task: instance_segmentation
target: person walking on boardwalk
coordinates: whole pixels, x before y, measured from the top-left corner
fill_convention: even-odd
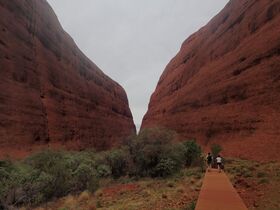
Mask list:
[[[219,154],[216,159],[217,164],[219,172],[221,172],[222,166],[222,158]]]
[[[207,165],[207,169],[210,173],[211,167],[212,169],[212,164],[213,158],[211,154],[212,153],[208,153],[206,157]]]

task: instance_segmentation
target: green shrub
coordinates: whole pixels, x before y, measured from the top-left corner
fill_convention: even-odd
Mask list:
[[[167,159],[160,159],[159,163],[156,165],[153,172],[151,172],[151,175],[157,177],[165,177],[170,175],[173,174],[176,169],[176,165],[175,161],[169,158],[165,158]]]
[[[102,165],[97,165],[97,168],[96,168],[98,176],[101,177],[109,177],[112,173],[111,169],[109,165],[101,164]]]
[[[172,188],[176,186],[177,185],[173,182],[168,182],[167,185],[168,187]]]
[[[183,146],[179,145],[171,144],[174,136],[174,133],[168,130],[160,128],[150,128],[144,130],[139,133],[139,135],[130,140],[128,144],[129,149],[133,167],[132,171],[130,171],[130,174],[138,176],[154,176],[152,177],[161,176],[166,176],[172,174],[182,167],[183,159]]]
[[[0,201],[6,205],[21,205],[30,204],[35,205],[46,202],[55,197],[60,197],[72,192],[77,192],[86,190],[95,191],[98,187],[98,179],[99,175],[97,172],[93,153],[86,152],[72,153],[47,150],[33,155],[22,162],[17,162],[13,163],[8,161],[0,161]],[[100,167],[100,172],[102,171],[103,175],[106,174],[104,167]]]
[[[159,156],[159,161],[155,168],[155,172],[152,176],[156,176],[165,177],[171,175],[177,172],[184,167],[184,162],[185,158],[184,153],[184,146],[181,142],[176,144],[168,144],[164,147],[162,152]]]
[[[102,208],[102,204],[100,200],[97,200],[96,205],[97,208]]]
[[[262,178],[267,176],[268,175],[264,172],[258,172],[257,175],[258,178]]]
[[[71,176],[72,176],[72,171],[67,161],[67,157],[64,152],[62,152],[46,150],[46,151],[41,152],[30,157],[27,161],[34,169],[45,173],[49,176],[51,177],[49,182],[48,185],[47,189],[45,189],[45,195],[48,199],[54,197],[58,197],[66,195],[67,192],[71,191],[71,188],[73,184],[72,182],[73,180]]]
[[[127,161],[128,153],[123,149],[117,149],[110,151],[107,155],[107,160],[108,164],[110,167],[112,176],[115,178],[118,178],[124,175],[126,175],[127,172],[128,160]]]
[[[194,202],[193,200],[190,204],[189,203],[185,209],[186,210],[195,210],[196,204],[195,200]]]
[[[201,147],[197,144],[195,140],[190,140],[192,141],[187,141],[183,142],[184,148],[184,154],[185,162],[186,166],[190,166],[200,159],[202,152]]]
[[[152,177],[161,176],[167,176],[175,173],[185,165],[189,166],[193,164],[198,161],[201,155],[201,148],[197,145],[195,141],[188,141],[181,143],[174,143],[174,139],[175,133],[171,131],[161,128],[150,128],[144,130],[140,132],[138,136],[135,136],[128,141],[128,146],[130,154],[133,164],[132,170],[130,174],[134,175],[143,176],[154,176]]]
[[[263,179],[260,179],[258,183],[261,184],[268,184],[269,182],[270,181],[266,178],[261,178]]]
[[[211,147],[211,151],[213,156],[216,157],[217,157],[222,150],[222,147],[221,146],[217,144],[213,144]]]
[[[172,144],[168,144],[165,149],[164,154],[162,154],[162,158],[168,158],[172,159],[175,163],[176,169],[179,169],[183,167],[185,163],[186,157],[186,149],[183,143],[170,143]]]
[[[242,176],[246,178],[253,177],[253,173],[252,172],[248,170],[244,170]]]
[[[26,165],[17,163],[13,163],[9,161],[1,161],[0,166],[0,174],[1,172],[0,181],[0,201],[1,201],[7,205],[18,204],[24,203],[27,199],[25,187],[25,184],[32,181],[37,173],[31,168]]]
[[[73,173],[74,178],[75,182],[74,181],[76,190],[82,191],[86,189],[89,189],[89,187],[92,183],[96,182],[97,178],[97,172],[89,165],[83,163],[78,166],[78,167]],[[92,188],[91,187],[91,191],[97,190]]]
[[[54,193],[53,184],[55,177],[44,172],[37,174],[37,171],[34,180],[30,180],[25,183],[22,186],[24,190],[25,195],[25,199],[22,202],[22,204],[31,204],[36,205],[47,201],[52,198]]]
[[[4,196],[7,190],[10,186],[9,187],[9,183],[11,179],[10,175],[14,169],[14,168],[11,162],[9,161],[0,161],[0,196]]]

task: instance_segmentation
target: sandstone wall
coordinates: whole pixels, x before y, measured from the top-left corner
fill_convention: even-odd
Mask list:
[[[280,0],[231,0],[222,11],[205,26],[186,40],[183,44],[180,51],[170,62],[165,69],[151,98],[148,111],[143,120],[142,128],[146,127],[161,126],[176,130],[184,138],[196,138],[201,145],[207,150],[212,143],[218,143],[223,146],[225,155],[256,159],[261,160],[280,159],[280,31]]]
[[[136,132],[125,91],[121,86],[107,76],[91,61],[80,51],[72,39],[62,28],[53,10],[45,0],[0,0],[0,142],[1,154],[7,153],[12,154],[13,150],[31,151],[33,147],[48,146],[80,149],[89,148],[106,149],[119,144],[125,138],[132,133]]]

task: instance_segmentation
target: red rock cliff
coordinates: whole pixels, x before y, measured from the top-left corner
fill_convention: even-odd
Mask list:
[[[45,0],[0,0],[0,142],[1,154],[8,153],[12,150],[29,149],[41,145],[46,145],[78,149],[92,147],[100,149],[105,149],[120,143],[122,139],[135,132],[135,127],[133,121],[126,94],[122,87],[107,76],[79,50],[69,35],[62,29],[54,12]]]
[[[176,130],[184,138],[196,138],[201,145],[205,148],[214,143],[218,143],[224,146],[224,155],[237,156],[262,160],[279,159],[280,147],[280,0],[231,0],[222,11],[205,26],[186,40],[183,44],[179,52],[166,67],[151,98],[148,111],[144,117],[142,127],[161,126]]]

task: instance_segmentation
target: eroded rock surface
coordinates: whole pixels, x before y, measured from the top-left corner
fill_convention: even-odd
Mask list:
[[[80,51],[72,39],[62,28],[53,10],[45,0],[0,0],[0,147],[2,156],[7,153],[13,156],[13,150],[18,155],[27,153],[38,147],[45,146],[79,149],[90,148],[105,149],[120,144],[122,140],[132,133],[136,132],[125,91],[121,86],[107,76]]]
[[[215,142],[223,146],[225,155],[236,156],[261,160],[279,159],[280,147],[280,0],[274,0],[231,0],[222,11],[205,26],[186,40],[183,44],[179,52],[166,67],[151,98],[148,111],[144,117],[142,127],[162,126],[175,130],[184,138],[196,138],[205,149]]]

